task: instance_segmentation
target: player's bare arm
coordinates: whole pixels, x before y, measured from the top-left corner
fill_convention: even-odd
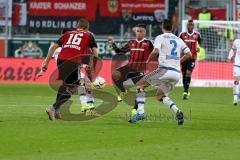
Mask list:
[[[159,54],[159,49],[155,48],[154,49],[149,56],[148,60],[146,61],[146,65],[147,64],[154,58]]]
[[[92,48],[93,56],[97,58],[100,56],[98,56],[98,52],[96,47],[94,47]]]
[[[44,70],[44,73],[47,69],[49,63],[55,51],[59,46],[57,43],[54,43],[49,49],[48,55],[47,56],[43,62],[42,64],[42,68],[41,68],[43,72]]]
[[[97,60],[99,57],[98,52],[96,47],[93,47],[92,49],[92,53],[93,57],[91,58],[90,65],[90,69],[91,67],[94,71],[96,68]]]
[[[185,62],[183,61],[187,61],[186,60],[191,58],[192,54],[191,52],[187,52],[187,53],[183,55],[184,56],[180,59],[180,63]]]
[[[232,48],[231,48],[229,52],[228,58],[227,58],[226,62],[229,63],[234,63],[235,53],[236,55],[236,50]]]

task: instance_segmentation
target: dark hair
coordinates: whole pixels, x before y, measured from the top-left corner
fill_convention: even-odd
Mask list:
[[[172,21],[168,19],[164,19],[163,24],[162,23],[163,29],[164,29],[168,31],[171,31],[172,29]]]
[[[138,27],[146,29],[146,25],[144,24],[137,24],[136,27]]]
[[[191,19],[187,21],[189,22],[187,23],[193,23],[193,20]]]
[[[89,21],[85,18],[81,18],[78,23],[77,26],[77,28],[84,29],[88,29],[89,27]]]

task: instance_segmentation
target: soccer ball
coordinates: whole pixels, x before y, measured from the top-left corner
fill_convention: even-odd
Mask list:
[[[99,76],[97,76],[93,82],[93,84],[96,88],[101,89],[105,87],[105,82],[106,82],[104,78]]]

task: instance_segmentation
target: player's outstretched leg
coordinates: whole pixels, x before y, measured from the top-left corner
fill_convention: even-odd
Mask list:
[[[123,77],[126,75],[122,75],[124,74],[120,72],[122,71],[117,70],[113,72],[112,75],[112,79],[116,88],[118,96],[117,97],[118,102],[121,102],[123,97],[126,93],[126,90],[123,84],[123,83],[126,79],[126,77]]]
[[[238,103],[239,89],[239,81],[235,80],[234,82],[233,91],[233,105],[237,105]]]
[[[132,111],[132,116],[130,120],[128,121],[131,123],[132,123],[136,122],[140,120],[144,120],[145,119],[144,108],[145,101],[146,97],[145,99],[145,94],[144,89],[140,88],[138,88],[136,92],[136,99],[135,101],[136,105],[135,107]]]
[[[161,102],[167,106],[171,109],[172,109],[175,114],[176,114],[176,118],[178,125],[182,125],[184,122],[184,116],[182,112],[183,111],[180,111],[173,101],[167,96],[166,96],[162,90],[162,89],[159,88],[157,92],[156,98]]]
[[[169,97],[165,96],[161,98],[161,100],[163,104],[167,105],[169,108],[173,110],[176,115],[176,119],[179,125],[182,125],[184,122],[184,116],[183,114],[178,108],[175,104]]]

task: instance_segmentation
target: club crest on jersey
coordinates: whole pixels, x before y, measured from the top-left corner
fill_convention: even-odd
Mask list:
[[[118,11],[118,0],[108,0],[108,10],[110,13],[114,13]]]

